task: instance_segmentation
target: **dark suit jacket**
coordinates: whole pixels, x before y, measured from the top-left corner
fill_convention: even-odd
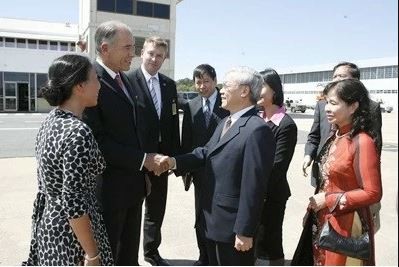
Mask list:
[[[121,77],[134,102],[130,102],[117,83],[111,77],[102,66],[97,63],[94,63],[101,85],[98,98],[98,103],[96,107],[86,109],[83,116],[84,121],[90,126],[102,152],[105,158],[107,166],[103,174],[102,191],[103,205],[117,206],[129,206],[144,197],[145,191],[145,184],[144,173],[139,170],[143,160],[144,154],[137,132],[136,123],[137,118],[135,108],[136,95],[129,83],[125,75],[121,72]]]
[[[180,149],[179,120],[179,116],[177,108],[177,94],[175,82],[163,74],[159,73],[159,79],[161,91],[161,98],[162,102],[161,115],[159,119],[143,73],[140,68],[127,72],[127,76],[137,93],[137,111],[138,115],[137,126],[144,151],[148,153],[153,152],[158,152],[172,156],[177,154]]]
[[[197,148],[193,152],[176,157],[177,174],[182,173],[205,167],[206,179],[201,180],[201,186],[204,190],[201,195],[201,207],[204,212],[206,237],[211,240],[229,243],[234,243],[236,233],[253,238],[260,218],[264,195],[274,161],[275,145],[274,136],[270,129],[257,114],[254,108],[247,112],[236,121],[225,135],[220,139],[221,134],[226,118],[219,124],[210,140],[206,146]]]
[[[309,155],[313,160],[317,158],[330,133],[331,126],[328,121],[326,116],[325,109],[326,101],[321,100],[317,102],[315,107],[314,120],[312,127],[309,133],[307,142],[305,146],[305,155]],[[381,134],[382,120],[380,106],[376,101],[370,100],[370,115],[372,119],[372,124],[373,130],[376,134],[375,142],[379,154],[381,154],[382,144],[382,132]],[[313,164],[312,169],[312,174],[311,181],[312,185],[316,186],[316,177],[318,177],[319,170],[318,169],[318,164]]]
[[[287,172],[294,153],[297,140],[297,127],[295,123],[291,117],[287,113],[283,118],[278,126],[273,124],[270,120],[267,124],[271,129],[275,137],[276,143],[276,149],[274,161],[274,164],[270,178],[266,195],[266,198],[279,201],[284,201],[288,199],[291,195],[289,185],[287,179]]]

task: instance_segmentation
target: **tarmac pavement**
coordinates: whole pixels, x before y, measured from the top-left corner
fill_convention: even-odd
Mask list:
[[[28,257],[30,235],[32,208],[37,188],[35,170],[37,166],[33,157],[0,159],[0,265],[19,265]],[[398,117],[397,113],[387,114],[383,113],[383,137],[384,145],[382,155],[382,172],[383,192],[381,216],[381,228],[376,237],[376,259],[377,265],[385,265],[398,266],[398,211],[397,207],[398,195]],[[165,218],[162,230],[162,243],[160,247],[160,254],[174,265],[191,265],[198,257],[198,251],[195,238],[194,223],[194,195],[192,187],[188,192],[184,191],[181,178],[170,175],[169,180],[168,199]],[[308,197],[312,195],[313,191],[308,178],[303,177],[301,167],[303,158],[304,144],[298,144],[288,173],[288,177],[292,193],[287,205],[284,226],[284,234],[283,238],[286,262],[288,264],[295,250],[301,231],[302,220],[308,201]],[[313,119],[295,119],[298,129],[302,131],[309,131]],[[143,259],[141,247],[140,250],[140,264],[149,265]]]

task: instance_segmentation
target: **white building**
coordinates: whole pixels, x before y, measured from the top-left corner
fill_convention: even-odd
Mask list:
[[[79,24],[63,23],[52,23],[48,22],[7,18],[0,18],[0,112],[23,112],[48,111],[50,108],[45,100],[40,97],[40,88],[46,82],[48,68],[54,59],[66,53],[87,53],[93,60],[95,56],[94,34],[97,26],[103,22],[110,20],[119,20],[130,26],[136,41],[136,57],[133,61],[131,68],[138,67],[141,63],[140,54],[145,38],[153,35],[157,35],[167,40],[169,44],[169,54],[162,67],[161,72],[170,77],[174,77],[175,41],[176,15],[176,4],[183,0],[167,0],[145,1],[130,0],[126,1],[110,0],[79,0]],[[79,47],[86,47],[83,52]]]
[[[398,109],[398,57],[392,57],[390,58],[381,58],[362,60],[357,60],[349,61],[354,63],[359,67],[361,75],[360,79],[369,91],[371,98],[376,101],[381,101],[392,106],[395,113]],[[338,62],[333,63],[311,66],[296,67],[288,69],[279,69],[277,70],[281,78],[284,88],[284,92],[285,100],[301,101],[308,106],[314,106],[316,101],[316,96],[320,93],[316,88],[318,84],[326,84],[332,80],[332,69]]]

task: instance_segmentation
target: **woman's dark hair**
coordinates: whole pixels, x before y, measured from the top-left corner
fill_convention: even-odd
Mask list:
[[[41,94],[47,101],[51,106],[57,106],[63,103],[71,97],[72,93],[72,88],[76,85],[80,83],[84,82],[88,80],[89,72],[93,67],[90,61],[87,57],[79,55],[73,54],[69,54],[60,57],[54,60],[51,66],[49,67],[47,84],[41,88]]]
[[[349,105],[358,102],[359,104],[358,108],[354,113],[352,119],[352,129],[350,133],[351,138],[357,134],[361,131],[365,131],[367,133],[375,139],[376,135],[372,128],[372,122],[370,116],[370,101],[368,92],[366,88],[363,83],[356,79],[347,79],[328,83],[323,92],[326,96],[330,91],[335,90],[337,96],[342,100]]]
[[[266,83],[274,92],[273,99],[272,103],[279,106],[280,107],[282,106],[284,101],[284,97],[281,80],[279,75],[278,74],[274,69],[268,68],[261,72],[260,72],[263,78],[265,84]]]

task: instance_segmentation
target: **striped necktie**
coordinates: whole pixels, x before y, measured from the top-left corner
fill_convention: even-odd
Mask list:
[[[209,99],[206,99],[204,109],[204,113],[206,125],[207,128],[209,125],[210,120],[211,116],[210,103]]]
[[[157,97],[154,83],[158,81],[157,80],[155,77],[151,77],[150,80],[150,92],[156,111],[159,118],[160,116],[160,109],[158,99]]]
[[[225,123],[225,124],[222,131],[220,139],[221,138],[222,138],[229,129],[230,128],[232,123],[231,116],[229,116]]]

